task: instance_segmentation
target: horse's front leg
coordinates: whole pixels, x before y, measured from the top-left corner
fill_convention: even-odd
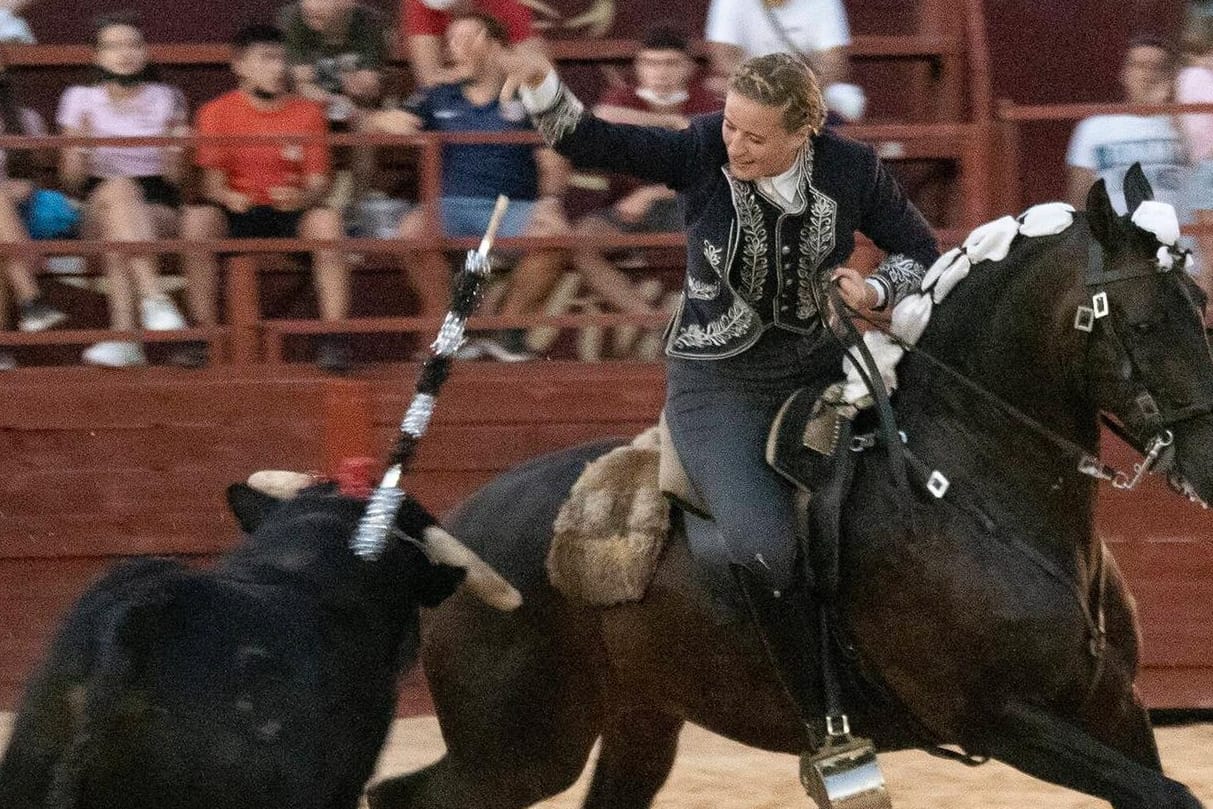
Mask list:
[[[1034,777],[1107,800],[1116,809],[1200,809],[1203,805],[1184,785],[1164,776],[1159,767],[1143,764],[1123,752],[1108,746],[1074,724],[1035,706],[1013,701],[1007,705],[1000,716],[982,734],[981,747],[984,752]],[[1150,736],[1150,749],[1153,745],[1148,721],[1142,712],[1142,730]]]

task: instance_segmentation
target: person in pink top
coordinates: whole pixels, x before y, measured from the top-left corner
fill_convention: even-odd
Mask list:
[[[1187,193],[1187,205],[1198,225],[1213,228],[1213,113],[1179,115],[1179,123],[1190,161],[1193,167]],[[1195,16],[1189,20],[1183,43],[1183,49],[1187,64],[1177,75],[1175,99],[1179,103],[1213,103],[1213,17]],[[1197,280],[1207,294],[1213,294],[1213,280],[1210,276],[1213,263],[1213,232],[1198,232],[1196,240],[1200,257],[1201,270]]]
[[[120,137],[180,135],[185,132],[187,113],[183,94],[175,87],[156,81],[148,59],[147,48],[136,17],[126,12],[100,17],[94,27],[94,82],[69,87],[60,98],[56,121],[65,135]],[[122,241],[147,241],[175,232],[179,195],[180,148],[98,146],[63,149],[59,171],[65,188],[86,198],[84,232],[88,237]],[[151,255],[129,256],[105,255],[112,328],[118,331],[183,329],[186,323],[159,283],[157,258]],[[106,367],[138,366],[146,362],[140,343],[114,339],[95,344],[83,353],[85,363]]]

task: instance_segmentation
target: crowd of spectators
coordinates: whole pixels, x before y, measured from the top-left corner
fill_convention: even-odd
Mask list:
[[[281,135],[281,141],[180,147],[100,145],[49,150],[27,149],[0,152],[0,243],[78,236],[133,243],[178,236],[190,243],[232,237],[334,239],[350,233],[420,239],[439,225],[449,237],[482,234],[498,193],[512,198],[501,236],[586,236],[587,246],[505,254],[509,281],[490,306],[500,315],[537,312],[562,273],[574,269],[603,306],[626,313],[653,314],[656,305],[618,265],[619,254],[592,246],[595,237],[681,230],[683,213],[670,189],[613,178],[600,207],[570,221],[563,202],[569,167],[549,149],[519,143],[447,144],[442,149],[441,198],[431,207],[402,200],[386,209],[373,193],[377,153],[371,146],[332,149],[314,139],[324,133],[517,132],[532,128],[519,104],[498,98],[505,77],[498,58],[508,47],[546,49],[528,7],[517,0],[403,0],[398,26],[412,93],[389,88],[390,23],[378,9],[354,0],[296,0],[280,8],[273,23],[247,25],[233,40],[233,89],[189,112],[182,90],[158,78],[136,15],[123,12],[100,16],[94,28],[92,74],[87,81],[64,90],[54,120],[62,134],[110,137],[178,135]],[[797,52],[821,75],[834,124],[859,119],[865,112],[865,92],[850,81],[846,50],[851,38],[842,0],[710,0],[703,33],[707,59],[701,68],[690,41],[701,32],[662,23],[644,33],[627,79],[609,75],[593,110],[605,120],[682,129],[692,116],[719,108],[727,75],[743,59],[776,51]],[[1103,115],[1078,123],[1067,153],[1070,198],[1079,205],[1092,180],[1103,177],[1118,203],[1117,184],[1130,164],[1141,162],[1158,196],[1176,206],[1184,220],[1213,224],[1213,115],[1126,115]],[[1213,102],[1213,3],[1193,3],[1182,52],[1161,38],[1136,38],[1126,50],[1120,80],[1128,103]],[[159,255],[120,250],[100,258],[112,330],[182,330],[188,323],[169,293]],[[36,262],[20,257],[7,260],[0,278],[0,327],[39,332],[69,319],[40,294]],[[452,258],[440,252],[416,251],[399,257],[416,307],[399,314],[439,315],[448,307]],[[213,251],[187,248],[178,258],[189,324],[216,326],[220,275]],[[348,258],[335,250],[316,250],[309,257],[320,319],[339,322],[351,314]],[[48,126],[22,99],[0,63],[0,133],[46,135]],[[522,331],[514,328],[482,336],[465,346],[464,355],[512,361],[530,358]],[[148,361],[140,342],[116,336],[85,348],[83,362],[104,367],[138,366]],[[319,339],[315,361],[325,370],[345,372],[352,364],[349,338],[336,333]],[[195,368],[209,363],[206,343],[182,342],[168,356],[173,364]],[[356,228],[368,199],[391,213],[393,224]],[[13,353],[0,349],[0,371],[16,366]],[[1213,237],[1204,237],[1202,253],[1213,257]]]
[[[391,40],[387,21],[377,9],[353,0],[297,0],[279,9],[273,24],[247,25],[232,42],[233,89],[189,112],[182,90],[160,80],[150,59],[137,14],[107,13],[95,22],[92,72],[88,80],[63,91],[55,121],[62,135],[105,137],[278,135],[282,141],[181,147],[96,145],[63,148],[56,167],[38,150],[12,150],[0,164],[0,240],[10,243],[77,236],[134,243],[178,236],[188,244],[230,238],[336,239],[355,229],[360,203],[373,179],[376,153],[372,147],[331,149],[314,138],[327,132],[514,132],[532,129],[519,104],[498,99],[505,77],[497,58],[506,47],[545,48],[528,8],[516,0],[404,0],[398,26],[414,90],[401,101],[384,90]],[[394,235],[417,239],[430,233],[436,221],[450,237],[483,234],[497,194],[511,198],[500,236],[559,236],[571,233],[562,198],[569,169],[552,151],[529,144],[449,144],[443,148],[442,192],[434,208],[404,205]],[[720,99],[693,80],[698,71],[684,32],[661,29],[648,38],[635,63],[637,84],[606,92],[600,110],[609,117],[683,128],[689,115],[719,107]],[[609,304],[625,311],[651,311],[627,277],[594,252],[544,249],[504,255],[509,281],[489,305],[502,316],[535,312],[563,271],[576,267]],[[162,277],[162,258],[153,251],[123,250],[101,256],[110,328],[116,332],[184,329],[188,324]],[[579,221],[578,232],[679,230],[672,194],[664,189],[628,187],[605,209]],[[0,290],[0,318],[14,310],[19,329],[38,332],[68,319],[39,295],[39,268],[19,256],[7,262]],[[178,258],[189,325],[217,325],[220,272],[214,251],[186,248]],[[439,315],[447,309],[453,264],[441,251],[403,255],[404,277],[418,304],[410,314]],[[310,258],[320,319],[339,322],[350,313],[350,279],[346,259],[338,250],[316,250]],[[115,368],[144,365],[148,360],[141,343],[118,334],[84,349],[85,364]],[[465,346],[463,356],[515,361],[530,358],[521,328],[482,336]],[[39,116],[23,106],[0,71],[0,131],[40,136],[49,132]],[[320,338],[315,358],[320,368],[341,373],[352,365],[349,338],[337,333]],[[173,365],[201,367],[210,361],[204,342],[179,342],[168,356]],[[0,351],[0,370],[15,367],[14,354]]]

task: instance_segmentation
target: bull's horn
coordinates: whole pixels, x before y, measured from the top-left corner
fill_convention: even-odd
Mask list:
[[[247,480],[247,485],[251,488],[264,494],[280,500],[288,500],[294,497],[303,489],[316,484],[317,480],[314,476],[304,473],[285,470],[264,470],[253,473]]]
[[[520,593],[476,554],[445,530],[435,524],[423,529],[426,555],[433,562],[466,569],[465,583],[474,594],[488,605],[503,611],[515,610],[523,602]]]

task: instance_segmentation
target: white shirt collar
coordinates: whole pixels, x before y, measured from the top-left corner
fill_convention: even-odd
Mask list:
[[[801,208],[802,190],[802,180],[801,176],[802,158],[799,153],[790,168],[780,174],[772,177],[758,178],[755,182],[758,189],[787,212],[792,212]]]

